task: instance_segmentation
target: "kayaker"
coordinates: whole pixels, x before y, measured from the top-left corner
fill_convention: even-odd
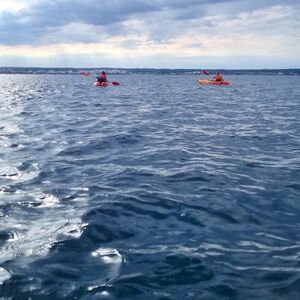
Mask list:
[[[216,75],[214,76],[212,80],[215,81],[224,81],[223,75],[218,71]]]
[[[98,82],[102,83],[103,82],[108,82],[106,72],[104,71],[103,70],[100,76],[101,77],[97,77],[98,81]]]

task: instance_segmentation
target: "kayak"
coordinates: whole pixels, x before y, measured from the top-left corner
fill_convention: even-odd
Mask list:
[[[96,81],[98,82],[94,82],[94,86],[106,87],[111,84],[112,85],[117,86],[115,85],[120,85],[120,83],[116,81],[110,82],[111,83],[107,82],[100,82]]]
[[[231,83],[227,81],[219,81],[209,80],[203,79],[199,79],[198,82],[199,84],[208,85],[230,85]]]
[[[106,87],[110,84],[108,82],[94,82],[94,86]]]

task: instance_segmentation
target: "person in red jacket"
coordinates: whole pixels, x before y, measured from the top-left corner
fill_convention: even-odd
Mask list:
[[[106,72],[102,71],[101,75],[102,76],[98,77],[97,76],[98,82],[102,83],[103,82],[108,82]]]

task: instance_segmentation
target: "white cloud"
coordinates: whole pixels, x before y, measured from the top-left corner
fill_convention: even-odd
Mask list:
[[[0,3],[0,13],[5,11],[16,12],[24,8],[24,4],[21,3],[17,1],[9,0],[5,0],[7,1],[2,0]]]
[[[234,17],[226,16],[208,16],[204,18],[204,22],[208,22],[211,27],[219,28],[223,31],[229,30],[235,32],[243,30],[248,32],[251,31],[264,31],[273,28],[280,29],[282,24],[279,24],[283,21],[288,23],[286,24],[291,24],[292,21],[298,18],[298,14],[292,7],[286,6],[276,6],[265,9],[261,9],[249,12],[245,12],[241,13]]]

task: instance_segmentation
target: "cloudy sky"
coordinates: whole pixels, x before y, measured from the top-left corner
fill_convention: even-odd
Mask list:
[[[116,67],[192,68],[281,68],[300,67],[300,0],[106,0],[94,1],[72,0],[0,0],[0,66],[46,66],[95,67],[99,66]]]

